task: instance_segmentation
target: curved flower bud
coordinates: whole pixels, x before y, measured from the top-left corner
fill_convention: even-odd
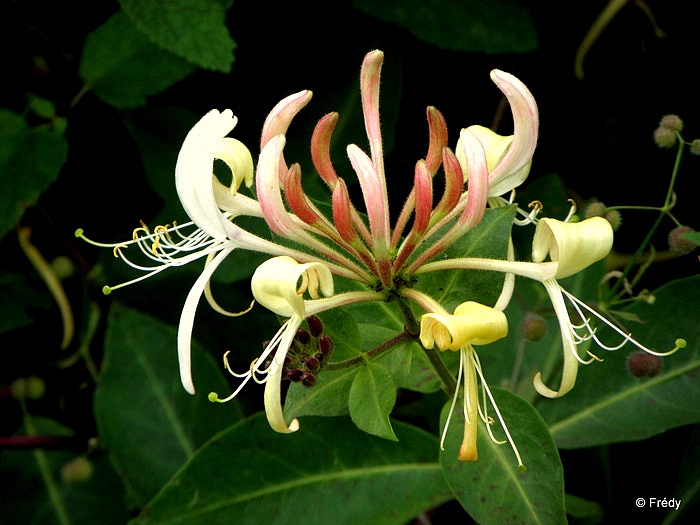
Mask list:
[[[540,219],[537,225],[532,244],[532,258],[534,262],[543,262],[549,253],[551,260],[558,263],[555,278],[563,278],[575,274],[608,255],[612,247],[613,241],[613,230],[609,222],[601,217],[593,217],[577,223],[568,223],[549,218]]]

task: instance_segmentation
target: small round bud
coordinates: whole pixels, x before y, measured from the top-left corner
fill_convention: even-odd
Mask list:
[[[585,218],[598,217],[603,217],[607,210],[607,206],[603,203],[599,201],[591,201],[586,207],[584,213]]]
[[[690,147],[689,149],[690,153],[696,155],[700,155],[700,139],[695,139],[690,143]]]
[[[307,345],[310,341],[310,334],[305,329],[301,328],[299,328],[295,336],[295,340],[301,344],[303,345]]]
[[[610,224],[614,232],[618,230],[622,223],[622,217],[621,213],[617,210],[613,209],[614,210],[609,210],[605,213],[604,217]]]
[[[40,399],[44,396],[46,388],[45,383],[42,379],[36,376],[32,376],[28,378],[19,378],[13,381],[10,387],[11,388],[12,396],[16,399],[27,399],[36,400]]]
[[[75,265],[69,257],[61,255],[53,259],[51,263],[52,270],[53,270],[57,278],[62,280],[72,276],[75,272]]]
[[[633,377],[642,378],[648,378],[656,376],[662,369],[663,365],[661,358],[643,351],[638,351],[631,354],[627,359],[626,365],[629,372]]]
[[[664,148],[668,148],[672,147],[675,143],[677,138],[675,131],[663,127],[659,127],[654,131],[653,136],[654,141],[659,147]]]
[[[317,380],[316,376],[310,372],[306,372],[301,376],[300,380],[304,387],[312,387],[316,384]]]
[[[683,128],[683,121],[678,116],[673,114],[669,114],[662,117],[660,122],[659,127],[668,129],[672,131],[680,132]]]
[[[539,341],[546,335],[548,328],[546,321],[542,316],[534,313],[528,312],[521,321],[520,326],[520,334],[526,339],[530,341]]]
[[[320,360],[319,360],[314,357],[308,357],[304,362],[304,366],[311,372],[315,372],[319,370],[320,366]]]
[[[312,336],[316,338],[320,336],[323,332],[323,324],[321,320],[316,316],[309,316],[306,320],[309,330]]]
[[[324,358],[328,358],[333,352],[334,348],[334,344],[331,338],[325,335],[321,335],[319,338],[319,351],[323,354]]]
[[[692,252],[697,247],[694,243],[683,238],[681,234],[685,233],[694,232],[695,230],[687,226],[678,226],[669,233],[668,241],[670,250],[680,254],[686,254]]]
[[[63,465],[60,472],[61,480],[68,485],[77,485],[89,479],[92,474],[93,468],[92,462],[84,456],[79,456]]]
[[[300,381],[302,377],[305,372],[303,370],[299,368],[294,368],[296,369],[289,370],[287,376],[290,381],[296,382]]]

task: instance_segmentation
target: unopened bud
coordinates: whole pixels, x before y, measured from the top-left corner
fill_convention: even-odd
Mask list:
[[[301,376],[300,380],[304,387],[312,387],[316,384],[317,380],[316,376],[310,372],[306,372]]]
[[[663,127],[659,127],[654,131],[653,136],[654,141],[659,147],[664,148],[669,148],[673,146],[676,142],[677,137],[676,132],[670,129]]]
[[[604,217],[610,224],[614,232],[618,230],[622,223],[622,214],[617,210],[613,209],[607,211],[604,216]]]
[[[693,228],[686,226],[679,226],[670,231],[668,239],[669,247],[672,251],[681,254],[686,254],[692,252],[697,246],[692,242],[682,237],[682,234],[686,233],[695,232]]]
[[[520,326],[520,334],[526,339],[530,341],[539,341],[546,335],[548,328],[546,321],[542,316],[534,313],[528,312],[521,321]]]
[[[696,155],[700,155],[700,139],[695,139],[690,143],[690,147],[689,149],[690,153]]]
[[[333,353],[334,347],[334,343],[331,338],[326,335],[321,335],[319,338],[319,351],[323,354],[324,358],[328,358]]]
[[[631,375],[638,378],[647,378],[656,376],[662,369],[663,365],[661,358],[643,351],[638,351],[631,354],[627,359],[627,368]]]
[[[288,379],[291,381],[296,382],[300,381],[304,373],[304,371],[298,368],[294,368],[296,369],[289,370],[287,374]]]
[[[310,334],[305,329],[301,328],[299,328],[295,336],[296,341],[303,345],[307,345],[310,341]]]
[[[316,338],[320,336],[323,332],[323,324],[320,318],[316,316],[310,316],[306,318],[306,322],[309,329],[310,334]]]
[[[607,210],[607,206],[603,203],[599,201],[591,201],[586,207],[584,213],[585,218],[598,217],[603,217]]]
[[[678,116],[673,114],[669,114],[662,117],[659,126],[660,127],[679,132],[683,129],[683,121]]]
[[[92,462],[84,456],[79,456],[63,465],[60,472],[61,480],[68,485],[77,485],[89,479],[93,470]]]
[[[320,366],[320,361],[314,357],[308,357],[304,362],[304,366],[311,372],[315,372],[319,370]]]
[[[17,399],[27,399],[36,400],[40,399],[44,396],[46,388],[45,383],[42,379],[36,376],[32,376],[28,378],[19,378],[12,382],[11,387],[12,396]]]

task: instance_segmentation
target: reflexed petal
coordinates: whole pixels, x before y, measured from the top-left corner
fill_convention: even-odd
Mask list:
[[[203,117],[190,131],[184,141],[178,156],[176,167],[176,184],[178,195],[185,210],[195,224],[213,238],[220,240],[226,238],[226,225],[228,221],[220,212],[213,192],[213,162],[221,140],[235,127],[237,120],[229,109],[220,113],[216,110],[212,110]]]
[[[484,345],[493,342],[506,336],[508,332],[507,318],[503,312],[472,301],[460,304],[453,315],[445,315],[430,313],[422,315],[420,338],[423,345],[427,348],[437,347],[441,350],[451,350],[455,351],[468,344]]]
[[[593,217],[577,223],[568,223],[548,218],[540,219],[537,226],[533,240],[532,257],[534,262],[543,262],[548,253],[552,261],[558,262],[556,278],[562,278],[575,274],[608,255],[612,247],[613,239],[613,230],[608,221],[601,217]]]
[[[219,143],[217,148],[214,153],[214,157],[221,160],[226,163],[230,170],[232,175],[232,182],[230,188],[231,193],[235,194],[243,181],[247,187],[251,187],[254,179],[254,169],[252,155],[246,146],[241,142],[236,139],[229,137],[224,137]]]

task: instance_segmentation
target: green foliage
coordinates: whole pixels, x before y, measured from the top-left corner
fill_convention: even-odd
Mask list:
[[[700,310],[700,297],[697,292],[700,282],[699,276],[673,281],[654,292],[655,302],[651,304],[637,302],[626,311],[636,315],[644,323],[632,325],[634,337],[655,350],[662,352],[673,348],[675,339],[679,337],[688,340],[688,345],[671,356],[662,358],[663,368],[656,376],[647,378],[632,377],[625,362],[634,350],[631,346],[615,352],[596,351],[605,362],[580,367],[576,388],[560,400],[544,400],[538,405],[559,448],[578,448],[623,441],[641,440],[678,426],[700,422],[700,387],[696,379],[700,369],[700,329],[693,318],[686,316],[684,312]],[[620,338],[607,327],[596,333],[602,341],[614,341]]]
[[[225,25],[226,11],[225,6],[217,0],[189,0],[185,3],[177,0],[119,0],[122,8],[137,28],[159,47],[200,67],[226,73],[230,71],[233,63],[233,51],[235,45]]]
[[[30,126],[23,117],[9,110],[0,108],[0,175],[0,233],[0,238],[4,237],[20,220],[26,208],[36,203],[37,199],[55,180],[67,157],[68,145],[61,130],[55,128],[53,124],[44,124],[37,126]]]
[[[335,418],[306,418],[296,434],[278,435],[270,429],[261,413],[218,434],[193,456],[131,525],[188,523],[212,525],[230,523],[233,516],[239,525],[267,523],[344,524],[369,523],[387,525],[405,523],[418,513],[453,497],[445,483],[440,466],[435,460],[437,441],[433,436],[403,423],[393,423],[400,443],[377,438],[360,431],[350,422]]]
[[[105,362],[100,384],[95,394],[95,411],[100,435],[110,451],[113,462],[120,473],[133,503],[140,506],[150,500],[177,469],[212,435],[238,419],[234,403],[221,406],[208,401],[207,394],[213,390],[221,391],[227,389],[217,365],[195,345],[192,349],[192,355],[195,385],[205,390],[191,397],[180,385],[176,356],[176,330],[151,317],[132,309],[115,304],[110,312],[105,343]]]
[[[476,0],[465,0],[458,2],[447,0],[385,0],[381,2],[374,2],[370,0],[354,0],[352,5],[382,20],[394,23],[408,30],[417,38],[446,49],[457,51],[469,51],[487,53],[521,53],[536,50],[538,46],[537,34],[528,11],[517,2],[510,0],[502,0],[483,2]]]
[[[94,90],[101,99],[114,106],[128,108],[146,105],[146,97],[159,93],[190,74],[195,70],[195,65],[159,47],[138,30],[124,13],[118,12],[87,36],[80,64],[80,75],[86,84],[86,88]]]
[[[459,400],[452,417],[445,442],[445,448],[440,454],[440,462],[447,481],[456,497],[473,518],[480,524],[524,523],[557,525],[565,522],[563,467],[553,441],[541,417],[532,406],[513,394],[496,388],[492,388],[493,396],[520,453],[527,471],[519,472],[517,462],[508,442],[502,444],[494,443],[490,438],[483,422],[479,420],[478,445],[479,460],[475,462],[459,462],[456,456],[461,442],[464,417]],[[492,429],[497,440],[506,440],[505,435],[496,419]],[[442,410],[441,425],[445,422],[450,406],[449,401]],[[490,415],[497,419],[492,411]]]

